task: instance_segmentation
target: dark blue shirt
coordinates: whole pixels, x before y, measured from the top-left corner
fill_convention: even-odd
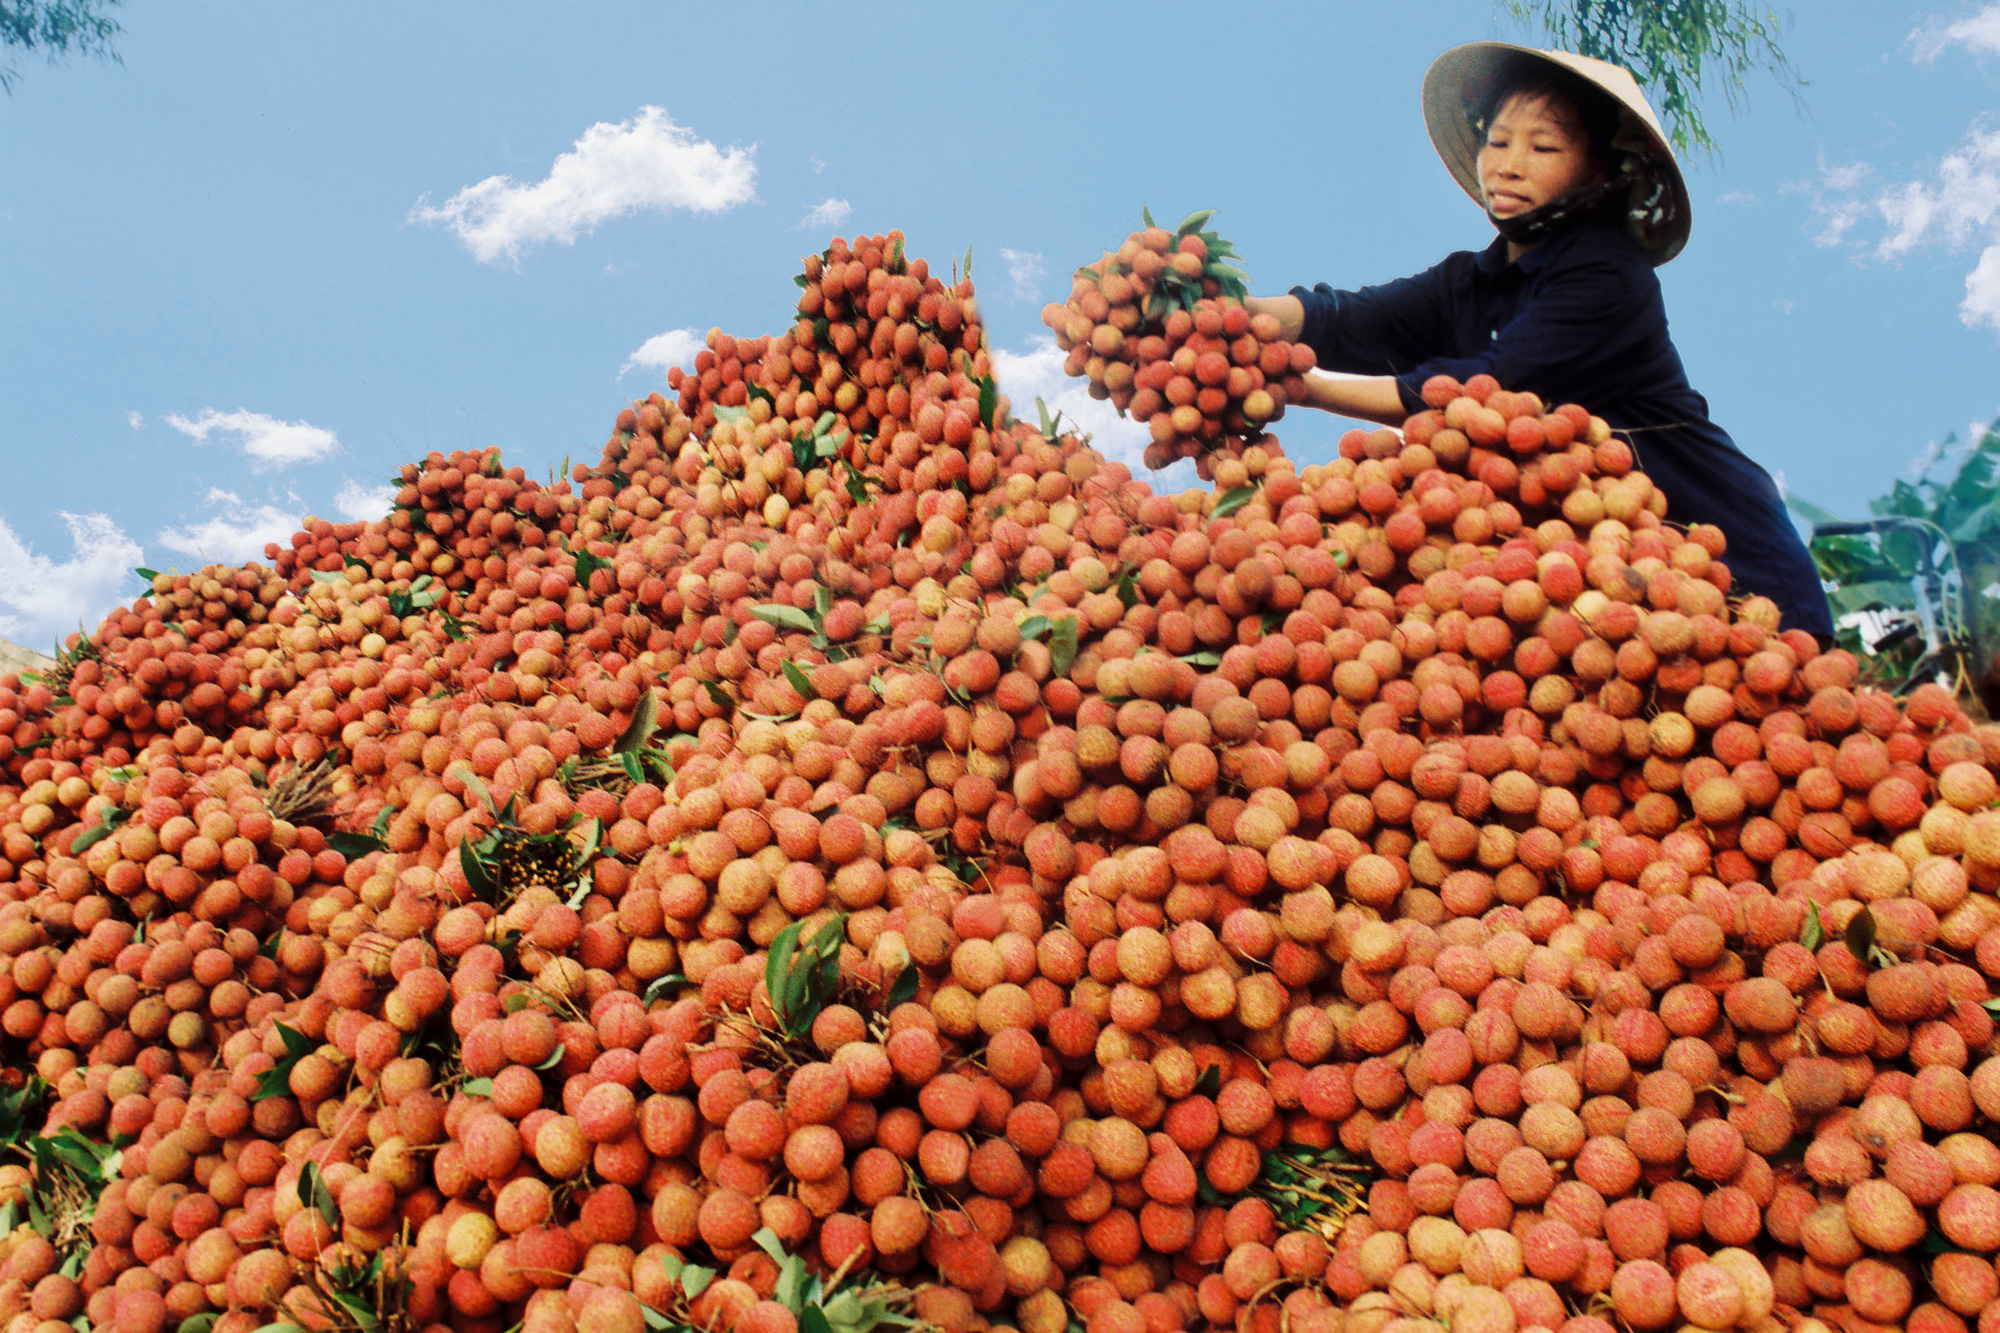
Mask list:
[[[1668,498],[1668,519],[1681,524],[1710,523],[1722,529],[1729,547],[1725,559],[1739,588],[1771,597],[1784,611],[1785,625],[1830,638],[1832,625],[1819,576],[1771,478],[1710,419],[1705,399],[1692,389],[1670,336],[1658,277],[1641,245],[1620,227],[1585,223],[1550,234],[1510,264],[1502,238],[1481,252],[1459,251],[1419,274],[1352,291],[1293,288],[1305,307],[1304,334],[1324,370],[1395,376],[1404,404],[1413,413],[1422,409],[1421,386],[1433,374],[1465,379],[1486,372],[1510,390],[1534,392],[1550,405],[1578,402],[1603,418],[1632,445],[1639,464]]]

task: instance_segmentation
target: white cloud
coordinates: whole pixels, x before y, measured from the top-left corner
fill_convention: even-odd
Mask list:
[[[1814,181],[1790,184],[1784,187],[1786,193],[1806,193],[1811,195],[1811,215],[1818,226],[1812,237],[1815,244],[1828,247],[1839,245],[1869,211],[1868,203],[1854,194],[1872,173],[1872,168],[1863,162],[1829,167],[1822,158],[1819,164],[1820,176]]]
[[[807,211],[798,225],[800,229],[813,229],[838,226],[848,218],[852,211],[851,204],[844,198],[829,197]]]
[[[1974,125],[1965,142],[1941,159],[1935,184],[1914,180],[1881,194],[1877,206],[1892,230],[1877,249],[1881,258],[1893,258],[1909,251],[1936,231],[1936,237],[1949,247],[1960,248],[1991,232],[2000,220],[2000,128]]]
[[[816,155],[809,155],[807,160],[812,167],[815,174],[822,174],[828,164]]]
[[[1978,263],[1966,279],[1966,294],[1960,308],[1961,319],[1968,325],[1986,324],[2000,330],[2000,243],[1986,247]]]
[[[0,636],[40,651],[82,625],[93,629],[107,611],[137,595],[138,587],[131,570],[145,563],[143,550],[106,514],[58,512],[68,531],[74,554],[62,562],[32,551],[4,520],[0,520]]]
[[[321,460],[339,448],[335,433],[303,422],[288,422],[260,413],[243,410],[225,414],[208,407],[192,420],[172,413],[163,418],[171,427],[203,443],[217,430],[231,436],[259,471]]]
[[[1178,462],[1156,473],[1147,472],[1142,454],[1151,437],[1145,425],[1120,416],[1110,402],[1090,399],[1084,380],[1063,374],[1064,355],[1050,335],[1034,339],[1023,352],[993,349],[994,374],[1001,392],[1009,396],[1016,418],[1036,422],[1035,400],[1041,398],[1052,415],[1060,411],[1066,427],[1090,435],[1093,446],[1107,458],[1127,464],[1136,476],[1147,478],[1157,491],[1171,493],[1198,485],[1191,462]]]
[[[143,429],[144,419],[140,413],[135,410],[127,412],[127,422],[131,429],[137,431]]]
[[[549,241],[571,244],[603,222],[649,209],[669,217],[675,209],[717,213],[754,199],[755,148],[720,148],[673,121],[664,109],[648,105],[631,121],[595,123],[554,163],[545,179],[529,185],[498,174],[458,191],[440,207],[419,199],[408,221],[447,225],[480,263],[516,262],[524,249]]]
[[[204,563],[237,564],[265,560],[264,547],[271,542],[286,546],[301,524],[301,513],[269,504],[249,505],[237,493],[213,488],[204,496],[204,502],[219,511],[203,521],[178,528],[163,528],[155,538],[158,543]]]
[[[691,327],[671,330],[652,336],[632,353],[619,372],[621,378],[636,368],[643,367],[663,373],[673,366],[691,367],[695,356],[705,345],[705,335]]]
[[[1731,190],[1719,196],[1715,201],[1717,205],[1751,205],[1756,203],[1757,198],[1754,192],[1743,190]]]
[[[1002,247],[999,253],[1005,267],[1015,295],[1022,299],[1030,299],[1037,294],[1037,285],[1047,271],[1043,256],[1039,253],[1019,251]]]
[[[370,485],[351,478],[344,481],[334,495],[333,504],[336,512],[346,521],[370,521],[384,517],[395,504],[396,488],[386,485]]]
[[[1851,170],[1823,171],[1813,209],[1822,222],[1820,244],[1838,244],[1869,214],[1881,217],[1884,235],[1870,248],[1876,260],[1897,260],[1923,246],[1935,246],[1951,253],[1977,249],[1981,255],[1967,278],[1959,317],[1968,326],[1989,325],[2000,330],[2000,128],[1976,121],[1962,142],[1939,160],[1934,179],[1914,179],[1884,187],[1870,196],[1859,193],[1866,175]],[[2000,5],[1995,5],[1988,12],[2000,26]]]
[[[1962,45],[1976,52],[2000,54],[2000,4],[1988,4],[1974,14],[1946,25],[1934,22],[1910,34],[1918,61],[1934,61],[1952,45]]]

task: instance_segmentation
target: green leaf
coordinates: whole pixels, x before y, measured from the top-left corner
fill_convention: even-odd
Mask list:
[[[158,578],[160,571],[138,566],[133,572],[141,578],[147,585],[147,591],[151,591],[154,580]]]
[[[776,400],[773,394],[761,385],[747,380],[745,381],[747,397],[753,401],[761,399],[775,410]]]
[[[795,607],[780,603],[773,603],[755,607],[752,612],[753,616],[780,629],[790,629],[806,633],[813,633],[818,628],[813,619],[804,612]]]
[[[1051,622],[1047,616],[1038,614],[1030,616],[1021,622],[1018,628],[1020,637],[1024,642],[1037,639],[1050,630]]]
[[[1218,499],[1210,517],[1217,518],[1228,517],[1239,510],[1257,494],[1258,488],[1253,485],[1245,485],[1226,492]]]
[[[115,831],[130,818],[132,810],[122,807],[114,807],[105,811],[100,822],[77,836],[71,844],[71,856],[77,856]]]
[[[886,997],[886,1008],[892,1010],[902,1004],[913,1001],[918,993],[919,981],[919,970],[913,962],[901,971],[889,988]]]
[[[748,408],[743,406],[718,406],[713,409],[717,421],[735,422],[743,420],[748,417]]]
[[[817,1301],[819,1284],[816,1278],[811,1278],[801,1256],[791,1253],[779,1261],[779,1274],[772,1297],[789,1310],[797,1311],[805,1308],[809,1299]]]
[[[1176,239],[1198,233],[1217,210],[1207,209],[1190,214],[1175,231]]]
[[[386,844],[377,836],[338,831],[328,835],[326,840],[329,847],[351,861],[372,853],[387,851]]]
[[[716,681],[703,681],[706,691],[717,707],[727,712],[734,709],[737,701]]]
[[[658,698],[652,689],[648,688],[643,690],[630,722],[613,746],[613,752],[622,754],[634,751],[646,744],[658,730]]]
[[[532,1067],[538,1071],[546,1071],[553,1068],[562,1060],[566,1053],[566,1043],[559,1043],[548,1058]]]
[[[648,985],[642,996],[642,1005],[649,1006],[664,995],[675,986],[688,984],[688,980],[684,975],[677,973],[670,973],[656,979]]]
[[[690,1301],[699,1296],[716,1276],[715,1270],[700,1266],[690,1265],[683,1269],[681,1276],[681,1287],[684,1294]]]
[[[341,1225],[339,1210],[315,1163],[308,1161],[301,1166],[297,1187],[299,1201],[305,1207],[317,1209],[332,1229],[338,1234]]]
[[[963,275],[966,280],[971,280],[973,267],[973,246],[969,244],[964,256],[963,265]]]
[[[1223,656],[1219,650],[1203,650],[1179,656],[1178,660],[1200,667],[1212,667],[1219,666]]]
[[[314,1047],[313,1042],[302,1033],[282,1023],[274,1022],[273,1026],[279,1034],[290,1058],[296,1059],[310,1052]]]
[[[272,1322],[255,1329],[254,1333],[308,1333],[301,1326],[288,1322]]]
[[[799,695],[801,699],[809,702],[817,698],[817,694],[805,672],[793,661],[786,659],[781,662],[781,670],[786,680]]]
[[[774,1009],[782,1022],[785,1016],[778,1007],[792,959],[798,945],[803,922],[795,922],[780,931],[773,940],[767,955],[765,984]]]
[[[979,382],[978,407],[980,422],[990,433],[995,427],[994,417],[998,398],[997,384],[993,376],[989,373],[980,377]]]
[[[469,1096],[482,1097],[491,1097],[493,1090],[493,1081],[489,1078],[476,1078],[467,1081],[461,1085],[461,1090]]]
[[[1870,961],[1870,953],[1874,946],[1876,937],[1876,923],[1869,908],[1864,905],[1850,921],[1844,932],[1844,943],[1855,958],[1865,964]]]
[[[497,817],[499,812],[489,790],[477,774],[468,766],[459,766],[457,773],[464,786],[471,792]]]
[[[1142,205],[1141,216],[1143,225],[1147,228],[1152,228],[1157,225],[1154,221],[1150,211],[1149,207]]]
[[[470,842],[463,842],[459,849],[460,868],[469,888],[475,896],[485,899],[492,898],[497,887],[490,872]]]
[[[209,1333],[221,1315],[217,1312],[211,1311],[186,1317],[177,1327],[176,1333]]]
[[[1220,1065],[1212,1064],[1204,1069],[1193,1088],[1194,1095],[1213,1097],[1220,1091],[1222,1070]]]
[[[825,1312],[820,1307],[809,1305],[797,1312],[799,1333],[833,1333]]]
[[[574,863],[580,870],[586,867],[596,856],[601,846],[605,827],[602,819],[594,817],[590,823],[583,847],[575,856]]]
[[[1075,616],[1068,616],[1056,622],[1049,638],[1052,673],[1058,677],[1066,676],[1075,659],[1079,646],[1080,622]]]
[[[587,593],[590,588],[590,577],[602,568],[610,568],[612,562],[597,554],[591,554],[586,550],[577,550],[576,555],[576,585]]]
[[[782,1265],[786,1261],[787,1255],[776,1233],[766,1226],[753,1233],[751,1239],[752,1243],[762,1250],[776,1262]]]

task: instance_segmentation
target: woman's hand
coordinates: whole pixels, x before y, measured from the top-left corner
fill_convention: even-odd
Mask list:
[[[1314,371],[1305,376],[1307,396],[1304,404],[1340,416],[1399,427],[1409,414],[1394,378],[1387,376],[1360,376]],[[1303,332],[1305,307],[1298,297],[1289,294],[1271,297],[1248,297],[1243,304],[1252,315],[1267,314],[1278,320],[1280,340],[1297,342]]]
[[[1296,297],[1288,294],[1274,297],[1246,297],[1243,303],[1251,315],[1267,314],[1277,319],[1280,325],[1279,340],[1297,342],[1304,329],[1304,304]]]

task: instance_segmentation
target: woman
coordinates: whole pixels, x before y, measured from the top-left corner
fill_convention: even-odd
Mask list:
[[[1655,268],[1681,251],[1690,228],[1689,196],[1669,148],[1632,75],[1618,66],[1569,54],[1481,41],[1452,49],[1433,64],[1424,81],[1425,118],[1437,151],[1462,187],[1484,207],[1499,236],[1483,252],[1457,252],[1415,276],[1353,291],[1297,287],[1283,297],[1251,298],[1250,309],[1278,317],[1285,338],[1311,344],[1322,369],[1347,373],[1310,375],[1308,404],[1344,416],[1396,425],[1422,407],[1421,386],[1431,375],[1491,374],[1510,390],[1534,392],[1549,403],[1581,402],[1631,442],[1640,465],[1666,495],[1670,522],[1717,525],[1728,540],[1727,562],[1738,588],[1770,597],[1782,609],[1785,623],[1831,641],[1831,620],[1819,578],[1770,477],[1709,419],[1706,401],[1691,388],[1670,337]]]

